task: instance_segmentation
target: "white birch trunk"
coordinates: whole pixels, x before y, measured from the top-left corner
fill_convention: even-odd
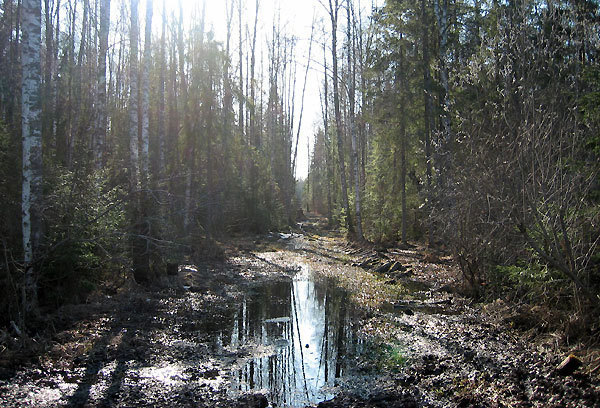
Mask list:
[[[41,37],[41,0],[24,0],[22,4],[21,20],[22,42],[22,125],[23,156],[22,169],[23,174],[22,193],[22,228],[25,270],[25,277],[23,289],[23,305],[25,315],[29,315],[37,310],[37,274],[34,265],[42,236],[41,210],[42,204],[42,148],[41,125],[41,61],[40,57]]]

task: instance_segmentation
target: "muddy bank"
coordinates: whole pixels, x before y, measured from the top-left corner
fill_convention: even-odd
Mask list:
[[[151,290],[132,285],[118,293],[99,295],[84,305],[68,306],[49,318],[50,339],[40,339],[37,353],[28,356],[6,349],[0,352],[0,406],[201,406],[239,407],[246,406],[397,407],[502,407],[591,407],[600,405],[600,387],[598,379],[586,365],[571,375],[560,375],[554,370],[566,352],[537,338],[535,343],[484,308],[448,289],[457,286],[457,273],[445,259],[428,259],[418,248],[398,249],[377,254],[370,249],[352,247],[336,236],[329,237],[305,226],[300,233],[262,236],[237,240],[227,251],[227,261],[181,266],[178,274]],[[375,272],[379,266],[365,263],[389,264],[386,272]]]
[[[523,311],[502,302],[483,305],[461,295],[459,273],[447,258],[434,257],[419,248],[392,249],[382,252],[344,244],[338,240],[321,238],[308,242],[308,247],[296,246],[314,270],[327,276],[334,276],[340,284],[351,292],[353,298],[366,312],[360,331],[363,337],[380,346],[376,352],[362,357],[351,388],[333,401],[320,405],[325,407],[346,406],[390,406],[473,407],[600,407],[600,384],[592,353],[588,350],[559,347],[557,337],[551,333],[537,333],[542,316],[536,317],[536,309]],[[585,358],[583,366],[570,375],[559,375],[556,368],[571,350]],[[388,400],[403,401],[398,406]],[[379,373],[373,377],[361,373]]]

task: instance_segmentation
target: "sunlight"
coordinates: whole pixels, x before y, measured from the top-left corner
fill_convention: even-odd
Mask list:
[[[190,25],[192,21],[199,23],[200,18],[203,6],[205,7],[205,14],[206,30],[215,32],[215,37],[218,41],[225,37],[226,23],[226,15],[225,10],[226,2],[220,1],[185,0],[165,0],[165,5],[168,15],[173,15],[179,19],[179,9],[180,3],[183,10],[184,22],[186,26]],[[155,0],[154,3],[155,10],[162,15],[163,2],[159,0]]]

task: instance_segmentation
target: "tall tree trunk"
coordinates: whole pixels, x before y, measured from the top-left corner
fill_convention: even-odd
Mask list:
[[[401,172],[401,208],[402,212],[401,221],[401,237],[402,243],[406,243],[407,237],[407,216],[406,193],[406,175],[407,171],[406,160],[406,145],[407,141],[406,130],[406,116],[404,112],[402,114],[400,133],[400,150]],[[401,99],[401,106],[405,107],[405,101],[403,96]]]
[[[432,112],[433,108],[432,99],[432,92],[430,66],[429,41],[429,20],[426,8],[426,4],[427,0],[421,0],[421,6],[423,57],[423,76],[424,118],[424,132],[425,146],[426,168],[427,198],[429,211],[432,211],[433,196],[432,173],[432,160],[431,137],[431,132],[433,128],[433,117]],[[433,225],[431,221],[431,215],[430,213],[428,225],[428,242],[431,246],[433,239]]]
[[[152,28],[153,6],[153,0],[146,0],[146,15],[145,32],[144,53],[142,65],[141,82],[141,161],[141,178],[142,186],[145,191],[148,188],[149,178],[149,87],[149,74],[151,62],[151,42]]]
[[[233,157],[231,157],[232,126],[233,104],[233,95],[230,74],[230,60],[228,57],[230,55],[231,31],[232,22],[234,14],[235,0],[226,0],[226,39],[225,52],[226,58],[223,59],[223,131],[224,157],[233,162]],[[232,190],[230,189],[225,189],[226,196],[225,200],[228,202],[231,201],[228,193]],[[224,168],[228,171],[228,165]]]
[[[150,279],[149,254],[148,242],[146,238],[147,232],[144,216],[143,203],[140,199],[140,177],[139,154],[139,101],[138,78],[139,73],[138,60],[138,42],[139,38],[138,15],[138,0],[131,0],[130,56],[130,92],[129,99],[130,143],[130,191],[133,195],[130,204],[130,215],[133,229],[131,240],[134,279],[139,282],[146,282]]]
[[[256,42],[259,7],[260,1],[256,0],[255,11],[255,16],[251,49],[250,72],[250,95],[249,118],[249,139],[254,147],[258,149],[260,148],[260,141],[259,134],[256,130],[256,122],[255,113],[256,109],[255,96],[255,64]]]
[[[42,238],[42,156],[41,115],[41,58],[40,54],[41,40],[41,0],[24,0],[22,6],[21,20],[22,40],[22,122],[23,154],[22,169],[23,173],[22,194],[22,228],[25,272],[23,288],[23,310],[25,316],[29,316],[37,312],[37,279],[39,250]]]
[[[441,163],[437,163],[440,170],[439,179],[440,185],[443,190],[447,189],[450,183],[449,176],[451,175],[452,159],[452,142],[453,137],[451,129],[450,116],[448,69],[447,53],[448,43],[448,0],[434,0],[434,10],[438,25],[439,39],[439,71],[442,93],[440,102],[441,106],[442,142],[442,146],[440,154]]]
[[[406,175],[407,171],[406,167],[406,146],[407,142],[406,127],[406,95],[408,92],[408,85],[406,75],[405,62],[404,47],[401,43],[399,51],[399,65],[397,75],[399,86],[398,91],[400,95],[399,105],[401,110],[400,115],[400,165],[401,201],[401,208],[402,212],[401,221],[401,241],[406,244],[407,228],[406,189]],[[400,40],[402,43],[403,33],[400,33]]]
[[[139,166],[138,133],[139,128],[138,115],[138,40],[139,35],[138,20],[138,0],[131,0],[131,16],[130,39],[130,80],[129,103],[128,109],[129,115],[129,119],[130,175],[130,188],[133,193],[139,188]]]
[[[346,223],[349,233],[354,233],[354,229],[352,219],[349,208],[349,204],[347,186],[344,155],[343,132],[339,98],[338,77],[337,46],[337,20],[339,7],[338,0],[329,0],[329,9],[332,31],[332,49],[333,71],[333,88],[334,104],[336,127],[337,140],[339,163],[340,174],[342,193],[342,197],[346,218]]]
[[[77,56],[77,64],[75,68],[75,81],[74,85],[75,101],[74,106],[72,106],[73,114],[71,142],[69,154],[70,159],[69,162],[71,166],[73,165],[74,157],[77,148],[87,145],[82,139],[87,136],[87,129],[83,130],[82,112],[84,108],[84,58],[86,54],[88,38],[89,12],[89,0],[83,0],[83,11],[82,24],[79,48]]]
[[[297,157],[298,145],[300,134],[303,115],[305,94],[308,77],[310,66],[312,49],[315,21],[313,20],[311,27],[311,33],[307,60],[302,91],[300,111],[298,126],[296,134],[296,138],[293,158],[292,167],[292,175],[295,179],[296,173],[296,163]],[[310,169],[310,159],[308,162]],[[309,150],[310,153],[310,147]]]
[[[165,108],[165,87],[166,65],[166,27],[167,23],[166,18],[166,0],[162,0],[163,10],[160,49],[160,62],[158,92],[158,102],[157,135],[158,153],[156,157],[157,162],[156,167],[157,174],[156,178],[161,184],[164,176],[165,157],[166,143],[165,145],[166,133]]]
[[[97,124],[95,132],[94,155],[97,168],[102,168],[104,157],[104,146],[106,138],[107,128],[107,96],[106,87],[107,83],[106,76],[106,62],[108,46],[108,40],[110,24],[110,0],[100,0],[100,22],[99,41],[97,85],[98,89],[97,94]]]
[[[51,143],[54,141],[53,128],[55,118],[53,102],[54,103],[52,74],[54,65],[53,37],[52,16],[52,3],[48,0],[44,0],[45,22],[45,38],[46,48],[44,72],[44,93],[42,115],[43,119],[42,128],[42,135],[43,139]]]
[[[326,44],[324,40],[323,44],[324,76],[324,106],[323,111],[324,133],[324,137],[326,152],[327,180],[327,189],[328,211],[327,215],[329,224],[331,225],[333,220],[332,215],[332,183],[333,173],[331,169],[332,161],[332,154],[329,136],[329,95],[328,84],[327,61]]]
[[[67,87],[67,103],[65,103],[66,115],[67,115],[65,128],[63,132],[64,136],[61,145],[61,152],[62,160],[70,170],[72,163],[72,155],[74,139],[74,119],[76,116],[74,112],[76,108],[73,101],[73,80],[76,75],[75,56],[75,34],[77,7],[77,1],[69,0],[69,32],[68,36],[69,40],[69,45],[67,51],[67,59],[68,71],[66,89]],[[57,134],[62,132],[58,131]]]
[[[239,128],[241,140],[245,140],[244,135],[244,92],[243,69],[243,64],[242,31],[242,0],[239,0],[238,5],[238,11],[239,33],[239,48],[238,52],[239,60],[239,95],[238,99],[239,103]]]
[[[186,177],[185,182],[183,224],[184,232],[189,233],[192,216],[193,178],[193,174],[195,170],[196,157],[195,152],[195,139],[191,133],[191,123],[190,106],[188,98],[188,91],[185,68],[185,52],[183,26],[183,6],[181,0],[179,3],[179,23],[177,45],[179,57],[179,71],[182,106],[183,110],[183,131],[185,139],[185,151],[183,152],[184,160],[184,167],[187,163],[187,168],[183,168]]]
[[[364,239],[362,230],[361,207],[361,189],[358,154],[357,133],[355,121],[355,84],[356,78],[355,43],[352,35],[351,12],[351,0],[347,0],[347,29],[348,51],[347,56],[348,60],[349,80],[349,85],[348,89],[349,97],[349,117],[351,136],[351,145],[353,164],[355,191],[355,206],[356,228],[356,237],[360,242]]]

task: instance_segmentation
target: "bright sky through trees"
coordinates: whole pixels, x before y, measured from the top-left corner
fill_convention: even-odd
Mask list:
[[[329,43],[329,29],[326,11],[318,0],[259,0],[259,10],[257,40],[257,66],[260,66],[261,54],[263,63],[267,62],[268,54],[266,42],[273,29],[273,25],[279,20],[282,33],[296,38],[295,57],[297,65],[295,123],[297,127],[299,117],[305,66],[307,62],[311,31],[314,22],[314,41],[312,51],[312,60],[305,93],[304,107],[298,151],[298,161],[296,175],[297,179],[305,179],[308,173],[308,163],[307,140],[312,147],[315,127],[322,122],[319,90],[322,85],[322,61],[323,24],[325,20],[326,39]],[[213,32],[216,40],[224,44],[226,36],[226,7],[231,2],[210,0],[205,2],[206,12],[206,29]],[[243,40],[248,51],[254,22],[256,0],[242,0]],[[184,24],[188,27],[194,19],[199,19],[202,11],[203,0],[181,0],[184,13]],[[231,38],[232,71],[239,65],[236,60],[238,43],[238,14],[239,0],[234,0],[234,9]],[[154,32],[159,34],[162,15],[162,0],[154,0]],[[180,0],[168,0],[166,4],[168,13],[178,18]],[[145,9],[145,0],[141,0],[139,5],[140,15],[140,24],[143,25],[143,13]],[[366,10],[370,10],[371,2],[367,0],[360,6]],[[121,6],[118,2],[113,2],[113,9]],[[260,76],[261,68],[257,67],[257,77]],[[341,23],[339,29],[343,29]]]

